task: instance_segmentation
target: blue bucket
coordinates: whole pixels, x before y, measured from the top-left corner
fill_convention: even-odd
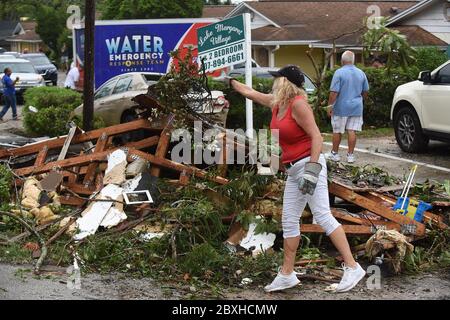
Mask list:
[[[432,205],[428,203],[421,201],[420,201],[417,208],[414,218],[414,220],[418,222],[422,222],[423,220],[423,216],[424,212],[431,209],[432,207]]]

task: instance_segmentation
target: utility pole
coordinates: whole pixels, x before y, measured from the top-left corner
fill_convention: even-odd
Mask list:
[[[95,20],[95,0],[85,0],[85,6],[86,10],[85,17],[85,26],[84,31],[85,37],[84,60],[84,92],[83,115],[83,128],[85,131],[89,131],[93,129],[93,125],[94,83],[94,42]]]

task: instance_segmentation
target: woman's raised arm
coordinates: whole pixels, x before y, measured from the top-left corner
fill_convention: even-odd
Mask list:
[[[234,79],[230,79],[230,85],[233,89],[241,94],[245,97],[259,104],[267,107],[271,107],[271,102],[273,98],[273,94],[267,94],[259,92],[245,85]]]

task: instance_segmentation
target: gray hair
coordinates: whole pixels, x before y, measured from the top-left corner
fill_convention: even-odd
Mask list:
[[[355,54],[351,51],[346,51],[342,54],[342,58],[341,59],[343,64],[354,64],[355,60]]]

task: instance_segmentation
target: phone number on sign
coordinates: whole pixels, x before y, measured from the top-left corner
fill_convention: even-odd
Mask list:
[[[244,58],[244,53],[237,53],[226,56],[217,58],[213,60],[208,61],[208,60],[203,61],[204,66],[207,70],[216,68],[221,67],[232,64],[237,63],[244,61],[245,57]]]

